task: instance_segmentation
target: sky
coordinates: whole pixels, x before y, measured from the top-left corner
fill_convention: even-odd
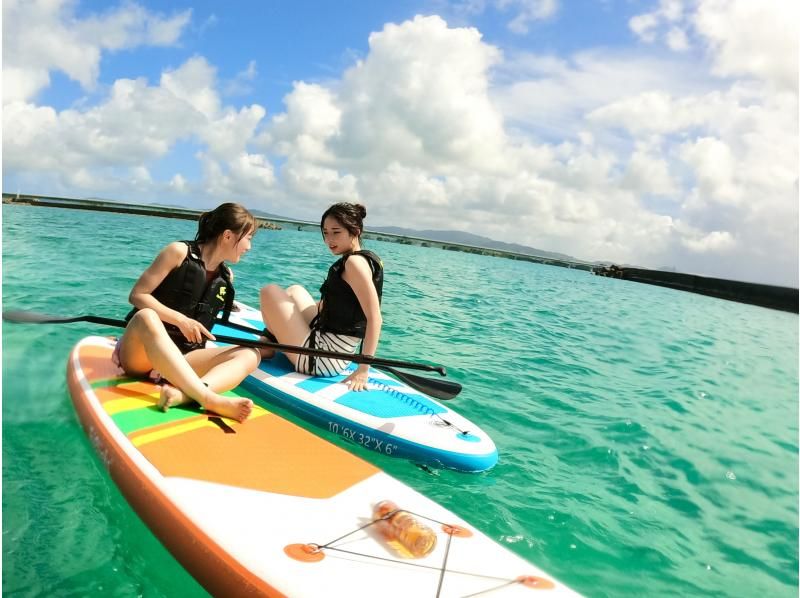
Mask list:
[[[313,220],[332,202],[357,200],[368,208],[366,225],[463,231],[587,259],[787,286],[798,287],[798,35],[800,3],[786,0],[454,0],[232,1],[3,0],[2,160],[4,192],[156,203],[204,209],[229,200],[286,217]]]

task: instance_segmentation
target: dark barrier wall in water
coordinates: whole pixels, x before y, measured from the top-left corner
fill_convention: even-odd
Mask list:
[[[667,287],[760,306],[791,312],[798,313],[798,289],[700,276],[688,274],[627,267],[615,267],[594,270],[596,274]]]
[[[451,243],[380,233],[376,233],[371,238],[411,244],[417,242],[424,246],[489,255],[590,271],[594,274],[656,285],[784,311],[798,313],[798,289],[699,276],[688,274],[628,267],[610,266],[600,266],[588,262],[568,261]],[[168,206],[133,204],[103,200],[80,200],[64,198],[3,193],[3,203],[13,203],[42,206],[96,210],[196,220],[202,211]],[[275,222],[257,218],[260,227],[278,229],[282,228],[276,222],[283,222],[298,226],[298,231],[308,226],[315,230],[318,224],[277,218]]]
[[[38,196],[3,193],[3,203],[49,207],[82,209],[86,210],[133,214],[190,220],[197,220],[204,211],[170,206],[148,205],[134,204],[104,200],[78,200],[66,198],[43,196]],[[275,229],[280,230],[279,226],[262,218],[257,217],[256,220],[258,228]]]

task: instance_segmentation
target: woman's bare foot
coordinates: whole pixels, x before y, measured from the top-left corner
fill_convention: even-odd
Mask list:
[[[250,399],[237,397],[227,397],[209,392],[205,399],[204,407],[206,411],[212,411],[220,415],[242,422],[250,415],[253,407],[253,403]]]
[[[165,412],[171,407],[174,407],[192,402],[192,399],[188,397],[180,390],[168,384],[162,385],[158,404],[159,409]]]

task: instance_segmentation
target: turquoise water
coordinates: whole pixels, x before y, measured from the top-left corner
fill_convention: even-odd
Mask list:
[[[381,356],[442,363],[465,390],[451,405],[486,430],[499,446],[500,463],[483,474],[430,471],[353,446],[345,446],[448,507],[508,547],[587,596],[797,596],[798,581],[798,316],[544,265],[396,244],[369,242],[387,266]],[[3,323],[3,594],[13,596],[203,596],[203,591],[140,522],[111,481],[79,426],[66,390],[64,367],[70,347],[86,334],[118,332],[91,324],[19,325]],[[194,236],[194,222],[61,209],[3,206],[3,309],[28,309],[60,315],[92,314],[122,318],[130,285],[167,241]],[[236,272],[238,298],[255,305],[259,286],[269,281],[317,288],[332,259],[317,234],[261,231]]]

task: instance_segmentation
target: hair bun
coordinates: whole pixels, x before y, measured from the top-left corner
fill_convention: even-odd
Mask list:
[[[367,211],[365,206],[361,204],[354,204],[354,206],[360,218],[362,219],[366,218],[367,214]]]

